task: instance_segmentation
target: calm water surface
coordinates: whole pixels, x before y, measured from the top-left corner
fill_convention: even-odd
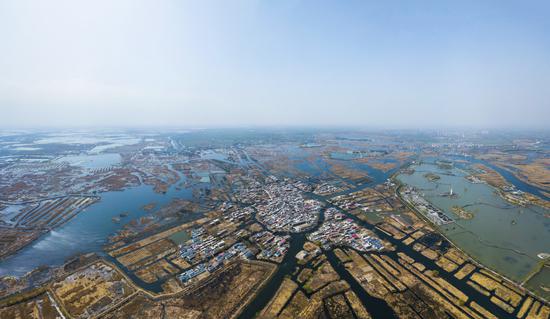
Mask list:
[[[520,207],[509,204],[496,194],[493,188],[485,184],[473,184],[465,179],[466,173],[460,169],[444,170],[433,164],[424,163],[414,167],[415,173],[411,175],[401,174],[398,179],[421,190],[425,198],[441,209],[450,217],[455,219],[456,223],[440,227],[441,231],[447,235],[452,241],[485,265],[500,272],[506,276],[519,281],[523,279],[536,265],[539,260],[536,254],[550,251],[550,220],[543,215],[549,212],[538,206]],[[464,206],[476,216],[470,220],[462,220],[452,213],[451,209],[453,205]],[[437,174],[442,178],[435,182],[428,181],[424,176],[429,171]],[[449,191],[451,187],[458,198],[443,197],[441,194]]]
[[[192,195],[192,189],[183,189],[178,192],[173,185],[166,194],[159,194],[154,192],[151,186],[142,185],[138,187],[130,188],[123,191],[102,193],[100,202],[96,203],[89,207],[63,226],[46,234],[22,250],[0,262],[0,275],[22,275],[42,265],[48,265],[55,266],[63,264],[67,258],[79,253],[98,252],[102,251],[103,245],[107,243],[108,237],[115,233],[131,220],[149,214],[141,208],[152,202],[158,203],[157,208],[168,203],[175,198],[191,199]],[[130,212],[129,216],[121,218],[121,223],[114,223],[111,218],[119,216],[123,212]]]

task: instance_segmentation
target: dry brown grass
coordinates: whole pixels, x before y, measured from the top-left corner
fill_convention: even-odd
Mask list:
[[[461,280],[467,276],[469,274],[475,269],[475,266],[473,264],[467,263],[454,275],[457,279]]]
[[[345,295],[352,308],[358,319],[370,319],[371,317],[367,310],[354,292],[350,290],[345,293]]]
[[[269,318],[276,317],[281,311],[294,292],[299,286],[293,281],[287,278],[285,278],[277,291],[275,295],[261,312],[260,316]]]
[[[542,158],[536,160],[531,163],[527,164],[507,164],[510,166],[518,169],[517,176],[527,182],[543,189],[550,190],[550,158]]]
[[[44,293],[34,298],[24,302],[20,302],[14,305],[6,307],[0,308],[0,318],[4,318],[9,319],[14,318],[34,318],[38,319],[41,318],[54,318],[59,317],[59,313],[51,302],[46,293]]]
[[[118,270],[102,262],[97,262],[66,277],[62,280],[52,284],[52,290],[69,314],[74,317],[87,317],[99,313],[105,309],[126,297],[132,294],[134,290]]]
[[[490,185],[494,187],[501,188],[508,185],[508,183],[504,178],[504,177],[497,172],[486,166],[481,164],[475,164],[474,167],[478,169],[480,169],[484,171],[484,173],[475,174],[476,177]]]

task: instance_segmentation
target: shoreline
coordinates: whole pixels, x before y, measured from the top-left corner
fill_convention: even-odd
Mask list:
[[[403,199],[400,194],[399,190],[404,184],[395,178],[395,176],[392,176],[392,181],[399,185],[396,189],[396,194],[402,203],[412,210],[417,216],[426,222],[431,226],[456,249],[458,250],[466,256],[471,260],[473,264],[482,269],[485,269],[510,283],[523,289],[530,295],[535,298],[542,300],[547,303],[550,301],[539,295],[523,285],[523,283],[518,282],[485,265],[475,257],[468,253],[463,249],[459,246],[442,232],[437,225],[436,225],[421,213],[412,205]]]

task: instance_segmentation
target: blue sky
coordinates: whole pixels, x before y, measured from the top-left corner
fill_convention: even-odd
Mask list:
[[[209,126],[316,125],[382,127],[476,126],[485,127],[544,127],[550,120],[550,5],[545,1],[135,1],[0,1],[0,125],[5,127],[30,126]]]

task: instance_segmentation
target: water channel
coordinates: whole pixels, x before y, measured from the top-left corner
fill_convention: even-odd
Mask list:
[[[295,256],[302,248],[305,241],[305,234],[291,234],[290,248],[278,269],[271,279],[260,291],[239,317],[243,319],[254,318],[267,304],[273,297],[285,277],[296,271],[297,263]],[[350,283],[351,288],[374,318],[394,318],[395,315],[385,301],[368,295],[360,285],[349,273],[337,258],[332,251],[325,251],[327,258],[339,276]],[[396,251],[384,253],[394,260],[398,259],[397,252],[402,252],[431,269],[436,270],[440,269],[434,262],[401,242],[376,229],[374,225],[359,219],[331,204],[322,197],[309,194],[307,195],[323,201],[327,207],[333,207],[341,211],[360,225],[376,233],[380,238],[388,241],[396,247]],[[454,272],[450,273],[440,270],[440,276],[448,282],[469,296],[469,302],[474,301],[500,318],[513,318],[519,308],[513,314],[509,314],[494,304],[485,296],[466,284],[466,280],[459,280],[454,276]],[[370,168],[369,176],[374,177],[372,182],[359,188],[371,187],[384,182],[395,170],[384,173],[379,171],[372,175],[374,169]],[[353,189],[346,192],[358,191]],[[484,189],[483,194],[488,192]],[[475,190],[470,193],[475,194]],[[494,194],[490,190],[489,194]]]
[[[465,179],[467,172],[459,168],[445,169],[439,167],[434,163],[425,162],[411,167],[416,170],[412,175],[401,174],[397,177],[401,182],[416,187],[424,198],[443,211],[446,215],[455,220],[455,223],[438,227],[448,238],[468,253],[483,264],[516,281],[521,281],[531,272],[540,260],[536,254],[548,252],[550,239],[550,221],[545,216],[545,209],[538,206],[521,207],[510,204],[500,197],[491,186],[484,184],[474,184]],[[475,215],[472,219],[460,219],[452,211],[453,206],[464,207]],[[424,175],[428,173],[437,174],[440,178],[436,181],[430,181]],[[455,197],[443,196],[452,188]]]
[[[109,237],[117,232],[128,222],[151,213],[142,208],[149,203],[156,203],[157,208],[167,204],[174,199],[192,199],[193,188],[207,186],[203,184],[195,184],[189,188],[178,188],[176,185],[184,181],[186,176],[181,175],[180,181],[170,187],[165,194],[155,193],[152,186],[144,185],[129,188],[122,191],[113,191],[100,194],[101,200],[87,208],[62,226],[45,234],[35,241],[12,255],[0,261],[0,276],[7,275],[20,276],[43,265],[52,266],[62,265],[67,259],[80,253],[101,252]],[[128,216],[124,217],[119,216],[124,212],[129,212]],[[113,217],[120,218],[120,222],[114,222]]]

